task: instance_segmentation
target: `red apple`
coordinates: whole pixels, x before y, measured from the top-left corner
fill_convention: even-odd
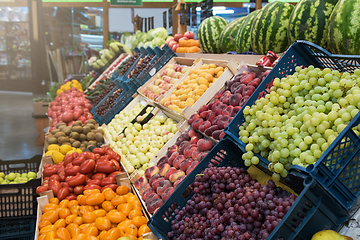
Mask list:
[[[175,34],[174,36],[174,40],[178,42],[179,40],[180,39],[185,36],[182,34]]]
[[[189,39],[194,39],[194,33],[189,31],[187,32],[185,32],[184,36],[188,38]]]
[[[178,42],[177,44],[174,44],[172,48],[171,48],[173,52],[176,52],[176,50],[179,46]]]
[[[170,41],[168,44],[171,49],[172,49],[175,44],[177,44],[177,42],[173,39],[171,40]]]
[[[169,44],[170,41],[174,39],[174,37],[170,36],[166,39],[165,43],[168,44]]]

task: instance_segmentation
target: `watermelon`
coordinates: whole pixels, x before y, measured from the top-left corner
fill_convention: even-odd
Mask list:
[[[278,53],[285,51],[288,47],[289,43],[287,35],[287,31],[289,23],[290,16],[294,8],[294,6],[288,3],[278,2],[271,2],[266,5],[257,16],[251,29],[251,42],[253,51],[257,53],[262,55],[266,54],[268,50]]]
[[[219,46],[222,52],[236,51],[235,46],[236,43],[235,38],[237,34],[238,30],[242,25],[246,17],[244,16],[245,17],[240,17],[234,20],[228,24],[222,32],[220,36],[219,42]]]
[[[339,0],[332,13],[330,17],[329,22],[327,27],[327,31],[328,47],[331,53],[339,54],[354,55],[360,55],[360,43],[359,45],[360,37],[360,10],[359,12],[360,4],[360,0]]]
[[[326,27],[330,16],[338,0],[301,0],[296,6],[292,13],[290,17],[288,31],[288,36],[290,44],[297,40],[306,40],[310,42],[314,43],[324,48],[327,48],[327,38]]]
[[[242,25],[239,29],[235,38],[235,48],[238,53],[244,53],[242,52],[252,51],[251,44],[251,36],[250,31],[254,21],[259,13],[261,12],[261,10],[258,10],[251,12],[245,19]]]
[[[207,18],[200,23],[198,30],[198,36],[200,47],[203,53],[221,53],[221,50],[219,46],[219,42],[220,36],[222,32],[228,23],[227,22],[224,18],[217,16],[213,16],[208,18]]]

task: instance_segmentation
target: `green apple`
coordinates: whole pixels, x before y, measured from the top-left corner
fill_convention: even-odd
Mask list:
[[[18,183],[24,183],[28,182],[28,179],[26,178],[19,177],[21,178],[18,179]]]
[[[15,173],[16,177],[20,177],[22,175],[19,173]]]
[[[20,179],[20,177],[16,177],[14,180],[14,182],[17,182],[18,183]]]
[[[9,181],[12,181],[17,177],[15,173],[12,172],[10,173],[6,176]]]
[[[143,170],[147,170],[145,169],[149,168],[149,163],[145,163],[141,168]]]
[[[23,178],[28,178],[28,174],[26,173],[22,173],[21,176]]]
[[[145,172],[144,170],[140,169],[139,169],[137,173],[141,176],[143,176]]]
[[[5,176],[4,172],[0,172],[0,178],[4,178]]]
[[[27,177],[28,175],[29,180],[31,177],[33,179],[37,177],[37,174],[34,172],[30,172],[32,171],[28,172]]]
[[[145,156],[141,156],[139,159],[140,163],[144,165],[144,164],[148,163],[150,159],[146,156],[144,155]]]
[[[13,182],[9,182],[9,184],[18,184],[18,182],[12,181]]]
[[[137,131],[139,131],[143,128],[142,127],[140,123],[136,123],[135,122],[134,127]]]
[[[149,148],[147,144],[143,143],[144,144],[140,144],[139,147],[139,151],[145,154],[146,153],[147,153]]]
[[[5,180],[0,183],[2,184],[9,184],[11,182],[7,179],[5,179]]]
[[[126,155],[129,151],[129,150],[126,145],[123,145],[122,144],[121,149],[122,154]]]
[[[4,180],[4,178],[2,177],[0,177],[0,185]]]
[[[144,124],[142,127],[144,131],[145,130],[149,129],[149,125],[148,124]]]
[[[134,168],[138,168],[142,166],[141,165],[140,162],[138,158],[133,159],[131,160],[131,164]]]

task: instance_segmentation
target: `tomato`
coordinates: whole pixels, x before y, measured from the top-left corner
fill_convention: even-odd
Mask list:
[[[89,172],[91,173],[85,174],[89,179],[90,177],[90,181],[93,175],[94,175],[93,172]]]
[[[64,160],[64,164],[65,166],[73,161],[74,157],[73,154],[67,154],[66,156],[65,154]]]
[[[82,194],[83,190],[84,190],[84,186],[82,185],[78,185],[80,186],[76,186],[74,189],[74,193],[77,195]]]
[[[63,227],[56,230],[56,237],[62,240],[70,240],[71,238],[71,236],[68,230]]]
[[[112,173],[107,176],[109,177],[114,177],[119,174],[124,173],[121,171],[121,167],[120,166],[120,171],[115,171]]]
[[[99,185],[91,184],[87,184],[84,188],[84,190],[88,190],[95,189],[101,190],[101,187]]]
[[[99,179],[95,179],[93,180],[89,180],[91,181],[87,182],[87,185],[91,185],[92,184],[96,185],[100,185],[100,180]]]
[[[79,166],[86,160],[85,157],[80,155],[79,157],[75,158],[72,162],[73,165],[78,165]]]
[[[47,226],[52,225],[52,223],[50,221],[46,220],[42,221],[40,221],[38,226],[39,228],[40,229],[41,229]],[[106,211],[105,213],[104,217],[106,215]]]
[[[104,155],[100,157],[97,161],[98,162],[99,160],[99,162],[107,160],[105,161],[109,161],[111,159],[109,155]]]
[[[44,169],[43,171],[43,175],[44,177],[48,177],[52,176],[52,175],[57,173],[57,171],[58,171],[54,165],[50,165],[49,167]]]
[[[89,160],[85,160],[80,166],[80,168],[79,172],[83,174],[87,174],[93,171],[95,168],[96,163],[95,162],[93,159],[87,159]]]
[[[51,223],[55,223],[58,219],[59,218],[58,213],[56,210],[50,210],[52,211],[45,212],[41,217],[41,221],[46,220],[50,221]]]
[[[115,181],[115,177],[107,177],[103,179],[100,181],[100,186],[104,187],[105,186],[109,184],[113,184],[117,183]]]
[[[86,176],[82,174],[78,173],[74,176],[68,181],[69,185],[73,187],[84,184],[86,179]]]
[[[69,204],[69,200],[63,199],[65,200],[63,200],[59,203],[59,207],[67,208]]]
[[[111,222],[112,223],[119,223],[125,220],[126,219],[126,215],[125,217],[124,213],[117,211],[112,211],[108,212],[106,216]]]
[[[106,188],[109,188],[113,190],[113,191],[117,191],[116,190],[118,186],[117,184],[107,184],[109,185],[105,185],[101,190],[102,193]]]
[[[44,167],[45,170],[47,168],[53,165],[48,164],[45,164]]]
[[[54,231],[51,231],[47,233],[46,234],[45,240],[51,240],[55,239],[56,235],[55,229]]]
[[[115,167],[116,172],[117,171],[121,169],[119,164],[116,160],[112,159],[110,161],[114,163]]]
[[[64,182],[66,177],[65,170],[66,169],[61,169],[58,173],[60,179],[59,180],[60,182]]]
[[[121,159],[120,155],[115,152],[115,151],[110,148],[106,150],[106,154],[110,156],[111,159],[114,159],[119,162]]]
[[[119,229],[115,227],[116,228],[113,228],[108,231],[107,232],[105,235],[105,236],[104,240],[116,240],[121,237],[121,233],[120,229]]]
[[[120,196],[118,195],[114,197],[111,201],[111,203],[115,206],[117,206],[124,203],[127,203],[127,200],[125,196]]]
[[[60,181],[60,176],[57,174],[53,174],[55,175],[51,175],[49,179],[51,180],[55,180]]]
[[[108,212],[114,209],[114,207],[111,203],[110,201],[103,201],[101,206],[102,208],[103,209]]]
[[[80,154],[78,152],[74,152],[71,154],[73,157],[73,159],[77,158]]]
[[[59,208],[58,214],[61,219],[67,219],[65,218],[71,214],[70,209],[66,208]]]
[[[67,176],[72,176],[77,174],[75,173],[78,173],[80,169],[80,166],[74,165],[71,163],[69,163],[65,168],[65,172]]]
[[[39,234],[40,232],[40,234],[47,233],[52,231],[56,231],[56,226],[52,225],[49,225],[44,227],[40,230]]]
[[[138,237],[141,237],[143,234],[151,232],[150,228],[145,224],[144,224],[140,226],[138,230]]]
[[[84,152],[82,153],[85,159],[95,159],[95,154],[91,152]]]
[[[128,191],[130,190],[127,186],[121,185],[122,186],[118,186],[116,190],[116,193],[119,195],[124,195],[130,192]]]
[[[54,226],[57,228],[55,229],[61,228],[66,226],[66,222],[65,219],[58,219],[54,224]]]
[[[97,217],[102,217],[106,216],[107,212],[103,209],[97,209],[99,210],[95,210],[94,213],[95,213]]]
[[[98,229],[102,231],[105,230],[109,230],[111,226],[111,224],[110,220],[104,217],[100,217],[95,220],[95,225]]]
[[[68,176],[66,176],[65,181],[66,182],[67,182],[74,176],[70,175]]]
[[[59,181],[57,180],[56,180],[53,179],[49,181],[49,184],[48,189],[53,191],[54,196],[57,196],[58,191],[61,189],[61,185]]]
[[[99,231],[98,230],[95,226],[90,226],[85,230],[85,234],[89,236],[98,236]]]
[[[106,175],[108,174],[102,173],[96,173],[96,174],[92,176],[92,180],[100,180],[108,176]]]
[[[129,215],[129,214],[133,209],[133,205],[130,203],[126,203],[118,205],[117,210],[121,212],[127,216]]]
[[[67,217],[66,217],[65,221],[68,226],[71,222],[72,224],[74,220],[77,216],[78,215],[72,214],[70,215]],[[71,212],[71,209],[70,210]]]
[[[47,191],[48,191],[48,187],[44,186],[39,186],[36,188],[36,192],[39,196],[40,194],[41,193]]]
[[[130,210],[129,216],[128,216],[130,220],[134,220],[132,219],[138,216],[143,216],[142,211],[138,210],[132,210],[131,212]]]
[[[101,193],[97,193],[87,196],[86,200],[86,204],[89,205],[98,205],[102,203],[105,199],[104,195]]]
[[[104,148],[94,148],[92,152],[95,154],[97,154],[104,155],[106,151]]]
[[[142,216],[136,216],[132,219],[133,221],[133,223],[138,227],[142,227],[140,226],[145,225],[147,224],[147,220],[146,217]]]
[[[74,193],[70,193],[65,199],[70,200],[68,201],[76,200],[76,195]]]
[[[95,155],[95,159],[93,160],[97,160],[102,156],[100,154],[96,153]]]
[[[57,193],[57,198],[60,200],[62,200],[66,198],[70,193],[69,188],[67,187],[62,187],[62,189],[61,187]]]
[[[127,235],[131,235],[136,237],[137,235],[138,230],[136,226],[133,224],[129,224],[125,229],[125,234]]]
[[[88,236],[86,234],[82,233],[79,234],[77,235],[73,238],[71,239],[74,240],[87,240],[88,238]],[[79,231],[81,232],[81,230]]]

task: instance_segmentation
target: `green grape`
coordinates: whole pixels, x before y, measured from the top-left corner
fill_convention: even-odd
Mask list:
[[[251,158],[251,162],[253,165],[257,165],[259,162],[259,158],[255,156]]]
[[[305,160],[306,163],[309,164],[314,164],[316,162],[316,158],[313,156],[307,156],[307,158]]]
[[[326,126],[325,128],[324,124],[321,124],[317,126],[316,129],[318,133],[324,133],[325,129],[326,131]]]
[[[322,143],[321,149],[322,151],[326,151],[326,150],[329,146],[329,144],[328,143],[324,143],[323,145]]]
[[[356,69],[355,68],[354,73],[356,76],[360,76],[360,69]]]
[[[357,109],[353,109],[351,112],[351,116],[352,118],[356,116],[358,114],[359,110]]]
[[[296,148],[293,150],[294,154],[295,157],[299,157],[301,153],[301,150],[298,148]]]
[[[242,136],[244,137],[240,137],[242,138],[240,139],[243,143],[247,144],[249,141],[248,137],[246,136]]]
[[[248,167],[251,166],[251,160],[247,159],[245,160],[244,161],[244,165]]]
[[[317,144],[315,143],[310,146],[310,149],[313,153],[315,150],[319,150],[320,148],[321,147]]]
[[[301,142],[299,145],[300,150],[305,151],[307,148],[308,147],[306,143],[305,142]]]
[[[343,94],[343,91],[340,89],[336,89],[338,90],[334,90],[333,96],[336,98],[340,98]]]
[[[245,151],[252,151],[254,149],[254,145],[252,143],[248,143],[250,144],[247,144],[245,149],[247,150]]]
[[[281,157],[286,158],[290,155],[290,153],[288,149],[287,148],[283,148],[282,150],[281,148]]]
[[[272,178],[273,181],[275,182],[279,182],[280,180],[280,175],[277,173],[273,173]]]
[[[280,173],[281,177],[286,178],[288,174],[288,171],[285,169]]]
[[[341,115],[341,119],[345,122],[350,121],[352,118],[350,113],[346,112]]]
[[[317,149],[313,151],[314,156],[317,160],[318,159],[321,157],[322,153],[322,151],[318,149]]]
[[[306,136],[304,139],[304,143],[308,145],[312,143],[313,141],[312,137],[310,136]]]
[[[284,168],[283,164],[279,163],[276,163],[274,166],[274,171],[277,173],[281,173],[284,169]]]

